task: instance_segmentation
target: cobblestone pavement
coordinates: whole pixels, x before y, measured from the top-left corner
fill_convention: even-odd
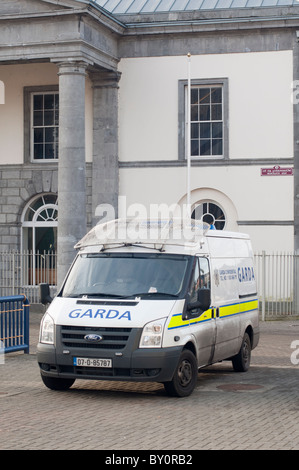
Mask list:
[[[227,449],[243,450],[248,449],[299,449],[299,366],[291,362],[291,353],[296,362],[299,357],[299,321],[293,320],[261,323],[261,337],[259,346],[252,352],[252,365],[247,373],[234,373],[230,362],[216,364],[199,372],[196,390],[189,398],[169,398],[160,384],[142,384],[115,382],[77,381],[70,390],[63,392],[49,391],[41,382],[35,354],[38,331],[38,315],[32,315],[30,330],[31,340],[30,354],[12,353],[5,356],[5,363],[0,365],[1,378],[0,397],[1,418],[0,423],[0,450],[88,450],[126,450],[175,451]]]

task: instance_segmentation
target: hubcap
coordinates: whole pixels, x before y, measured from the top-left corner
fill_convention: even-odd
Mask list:
[[[190,362],[186,360],[185,360],[183,361],[182,361],[179,367],[178,372],[179,381],[181,385],[181,386],[186,387],[190,382],[192,378],[192,368]]]
[[[245,363],[248,363],[250,356],[250,351],[247,343],[245,340],[243,348],[243,358]]]

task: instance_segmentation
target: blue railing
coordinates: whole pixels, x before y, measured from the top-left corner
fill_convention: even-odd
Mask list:
[[[28,354],[29,352],[29,302],[25,295],[16,295],[12,296],[0,297],[0,341],[1,349],[4,349],[4,353],[23,350]]]

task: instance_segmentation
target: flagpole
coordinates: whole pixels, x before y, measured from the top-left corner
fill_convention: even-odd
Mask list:
[[[191,193],[190,184],[191,162],[191,54],[189,53],[187,54],[188,60],[188,75],[187,98],[187,213],[189,218],[191,218]]]

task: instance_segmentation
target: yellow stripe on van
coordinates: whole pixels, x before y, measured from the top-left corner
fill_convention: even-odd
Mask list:
[[[238,314],[239,312],[240,314],[240,304],[238,303],[239,304],[235,304],[223,306],[219,307],[219,310],[220,318]]]
[[[244,313],[249,311],[258,309],[258,300],[256,299],[254,300],[245,302],[241,302],[240,305],[240,313]]]
[[[185,326],[189,326],[189,320],[183,320],[182,318],[182,314],[174,314],[171,319],[169,323],[168,328],[169,329],[177,328]]]
[[[173,329],[182,327],[187,326],[189,326],[189,324],[193,324],[207,321],[212,319],[212,309],[209,309],[200,316],[192,320],[183,320],[182,318],[182,314],[177,314],[173,315],[169,323],[168,328],[169,329]]]
[[[258,301],[256,298],[255,300],[242,302],[234,304],[228,305],[224,305],[219,307],[219,312],[220,318],[225,318],[231,316],[248,312],[254,310],[258,309]],[[217,309],[209,309],[198,317],[193,319],[187,320],[182,320],[182,314],[174,314],[169,322],[168,329],[173,329],[195,324],[200,323],[211,320],[213,317],[213,310]]]
[[[190,319],[190,325],[197,323],[199,323],[211,320],[212,318],[212,309],[209,309],[203,313],[198,317],[194,319]]]

